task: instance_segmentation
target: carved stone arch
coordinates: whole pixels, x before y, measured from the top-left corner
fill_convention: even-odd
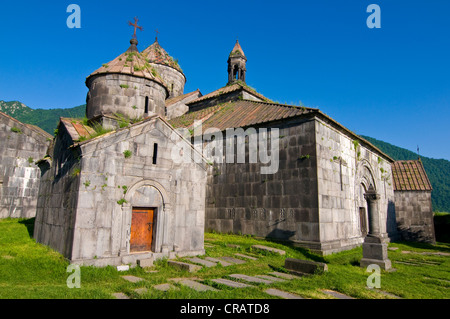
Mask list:
[[[363,159],[358,162],[356,169],[355,178],[355,211],[356,215],[359,220],[359,229],[361,232],[362,236],[364,236],[368,233],[369,229],[369,218],[368,213],[369,207],[364,195],[367,191],[371,184],[376,191],[377,185],[376,181],[374,177],[373,170],[370,164],[367,160]]]
[[[172,211],[172,202],[169,194],[161,183],[151,180],[141,180],[128,188],[124,198],[125,202],[122,207],[124,227],[122,233],[122,246],[128,255],[130,252],[130,243],[132,216],[133,207],[157,208],[156,231],[154,249],[156,253],[169,251],[168,250],[169,217]]]

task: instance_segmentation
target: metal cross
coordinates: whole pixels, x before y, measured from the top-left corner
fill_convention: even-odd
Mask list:
[[[160,32],[159,33],[158,29],[155,30],[156,34],[156,42],[158,40],[158,36]]]
[[[129,20],[128,23],[129,25],[134,27],[134,32],[133,37],[134,39],[138,38],[136,36],[136,30],[139,29],[141,31],[143,31],[143,27],[138,26],[137,23],[139,21],[137,17],[134,18],[135,22],[133,23],[132,24]]]

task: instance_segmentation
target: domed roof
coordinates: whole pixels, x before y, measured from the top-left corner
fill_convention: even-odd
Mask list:
[[[242,55],[241,56],[245,57],[245,55],[243,50],[238,41],[237,39],[236,42],[236,43],[233,49],[230,54],[230,58],[232,56]]]
[[[98,69],[88,76],[87,80],[91,77],[96,75],[105,74],[124,74],[148,79],[157,82],[161,84],[167,88],[167,87],[163,80],[158,73],[137,50],[137,39],[133,39],[130,41],[131,45],[127,51],[117,57],[113,60],[108,63],[102,65],[102,67]]]
[[[156,38],[155,42],[142,52],[142,55],[151,63],[160,64],[172,67],[182,73],[184,73],[183,72],[178,63],[177,60],[175,60],[162,48],[158,42]]]

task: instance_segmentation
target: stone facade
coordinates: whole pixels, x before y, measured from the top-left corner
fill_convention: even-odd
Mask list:
[[[435,243],[435,236],[432,207],[431,202],[431,191],[395,191],[395,202],[397,218],[398,229],[401,235],[402,240]]]
[[[364,223],[368,225],[367,204],[361,195],[372,183],[382,195],[379,205],[382,232],[395,236],[395,212],[393,188],[389,181],[391,159],[367,144],[360,142],[356,145],[357,136],[349,133],[340,126],[328,122],[326,118],[313,117],[272,123],[267,127],[279,129],[280,140],[279,151],[279,169],[277,173],[263,176],[260,172],[261,164],[218,164],[208,172],[206,230],[247,234],[290,241],[320,253],[326,254],[352,248],[362,244],[366,234],[361,228],[360,207],[364,207]]]
[[[34,234],[37,241],[50,246],[57,250],[74,263],[102,266],[106,265],[135,264],[139,258],[158,258],[179,255],[196,255],[204,253],[203,243],[205,203],[206,164],[175,164],[171,158],[171,150],[175,144],[184,141],[177,135],[172,135],[173,129],[163,120],[158,117],[153,117],[128,128],[122,129],[68,148],[72,142],[70,131],[60,126],[60,131],[55,143],[53,154],[49,154],[52,159],[41,163],[43,174]],[[132,220],[132,210],[137,207],[149,207],[154,209],[156,216],[153,245],[150,251],[135,254],[130,251],[130,232]],[[128,150],[133,154],[127,158],[123,153]],[[154,144],[157,144],[157,160],[154,153]]]
[[[88,79],[86,84],[89,89],[86,111],[88,119],[92,119],[105,114],[110,114],[119,113],[126,116],[131,119],[136,119],[155,114],[161,116],[165,116],[165,102],[167,95],[166,88],[159,83],[145,78],[132,76],[124,74],[96,75]]]
[[[157,70],[158,73],[161,77],[166,85],[169,92],[169,99],[184,94],[184,88],[186,81],[184,74],[173,68],[169,66],[164,65],[155,63],[149,63],[153,68]]]
[[[35,216],[39,188],[40,170],[35,164],[36,161],[42,158],[45,154],[52,136],[36,127],[22,123],[5,114],[0,112],[0,156],[0,218],[31,218]]]

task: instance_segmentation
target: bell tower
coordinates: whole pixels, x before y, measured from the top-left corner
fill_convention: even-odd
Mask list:
[[[229,56],[228,63],[228,84],[232,84],[232,83],[237,81],[241,81],[245,83],[246,67],[247,58],[246,58],[244,53],[237,39],[235,46]]]

